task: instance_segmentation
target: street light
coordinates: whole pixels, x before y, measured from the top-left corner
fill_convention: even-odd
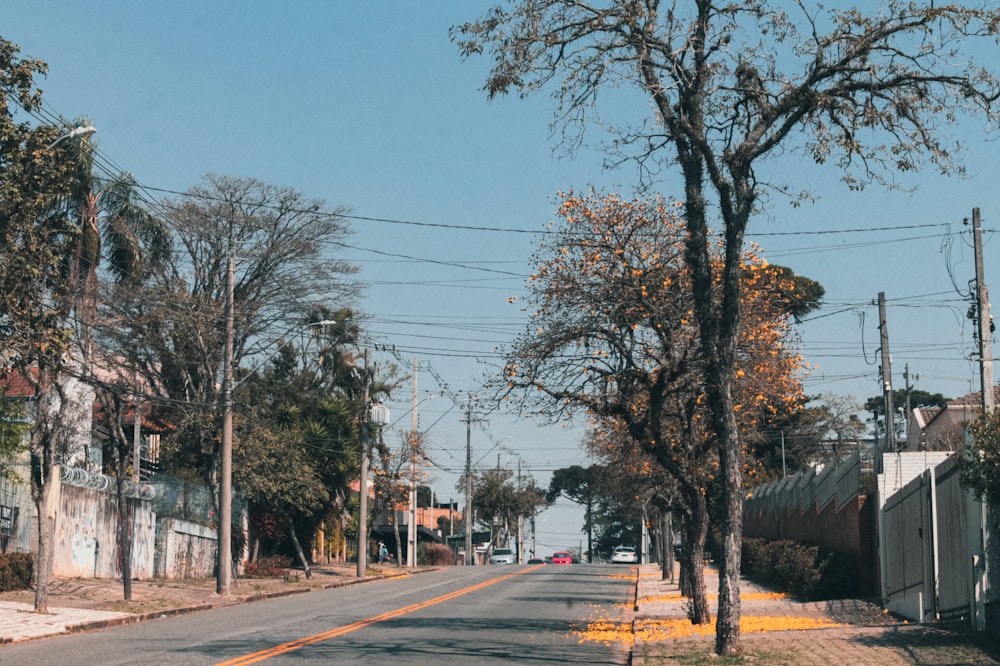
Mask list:
[[[48,146],[49,151],[50,150],[63,141],[69,139],[84,137],[92,135],[97,131],[95,127],[90,125],[76,127],[66,134],[59,137]]]
[[[368,349],[364,354],[364,379],[361,418],[361,453],[359,487],[359,520],[357,566],[357,574],[359,578],[366,576],[367,566],[368,531],[367,510],[367,481],[369,462],[368,439],[368,429],[369,425],[381,428],[390,423],[390,416],[389,409],[380,403],[371,404],[369,394],[370,376],[368,370]]]

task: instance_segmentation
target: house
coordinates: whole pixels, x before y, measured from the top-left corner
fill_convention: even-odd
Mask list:
[[[418,543],[433,543],[444,544],[447,540],[438,525],[443,521],[461,521],[461,514],[453,504],[438,504],[431,507],[417,507],[415,511],[416,539]],[[392,512],[385,512],[375,517],[372,530],[376,539],[390,545],[395,543],[395,533],[398,528],[400,535],[400,543],[404,560],[407,556],[408,532],[411,514],[407,505],[402,504],[396,506]]]
[[[907,452],[936,451],[955,451],[965,441],[966,431],[964,424],[974,420],[980,412],[982,401],[982,392],[975,392],[947,402],[945,407],[941,408],[936,407],[918,408],[913,409],[908,417],[907,437],[901,450]],[[1000,387],[994,386],[995,401],[1000,405]]]

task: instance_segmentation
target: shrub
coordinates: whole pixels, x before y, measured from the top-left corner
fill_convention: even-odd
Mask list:
[[[30,588],[34,575],[34,559],[32,553],[11,553],[7,554],[0,554],[0,591],[24,590]]]
[[[742,573],[756,582],[791,594],[803,600],[842,598],[853,596],[857,591],[858,578],[855,566],[850,557],[838,552],[813,546],[807,546],[790,540],[768,541],[757,538],[743,539],[742,560]]]
[[[448,547],[442,544],[432,543],[434,544],[420,544],[418,551],[418,556],[421,561],[428,565],[434,566],[449,565],[454,565],[456,561],[455,553]]]
[[[258,558],[256,561],[246,561],[244,564],[244,575],[248,577],[271,577],[284,576],[291,565],[292,561],[290,557],[282,555],[275,555]]]

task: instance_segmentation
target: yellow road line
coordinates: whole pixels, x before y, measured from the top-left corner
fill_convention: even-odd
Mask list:
[[[476,585],[458,590],[426,601],[420,602],[317,634],[305,637],[217,664],[217,666],[234,666],[257,663],[278,655],[285,654],[331,638],[341,636],[366,627],[444,602],[528,572],[535,570],[545,565],[537,565],[516,572],[485,581]]]

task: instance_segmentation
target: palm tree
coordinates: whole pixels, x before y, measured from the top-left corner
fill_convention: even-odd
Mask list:
[[[169,242],[165,226],[136,201],[136,183],[132,175],[123,173],[106,179],[95,172],[95,144],[90,137],[92,129],[88,132],[73,132],[52,144],[70,167],[69,195],[57,203],[57,212],[77,221],[79,233],[63,268],[68,287],[66,305],[71,320],[75,322],[78,338],[75,351],[80,354],[80,368],[85,378],[92,375],[93,364],[91,335],[100,295],[98,269],[102,256],[102,236],[108,271],[117,284],[138,284],[143,280],[145,272],[169,255]],[[101,391],[106,417],[115,421],[107,424],[116,454],[116,486],[119,510],[118,536],[122,553],[122,576],[125,600],[131,599],[131,538],[124,523],[123,507],[127,505],[124,483],[131,451],[124,437],[124,420],[129,407],[126,377],[117,377]],[[84,393],[80,406],[82,416],[90,414],[93,394]],[[80,119],[76,127],[93,128],[89,121]],[[136,414],[140,410],[137,398],[131,406]],[[137,467],[140,461],[132,459],[131,464]]]
[[[89,351],[90,329],[94,321],[99,297],[98,267],[104,254],[106,268],[116,283],[138,284],[153,263],[163,261],[169,253],[169,243],[165,225],[137,202],[137,183],[130,173],[121,173],[108,177],[99,175],[95,169],[96,143],[88,133],[58,143],[63,158],[71,161],[73,178],[70,187],[70,195],[60,203],[67,215],[77,218],[80,233],[71,256],[67,258],[65,270],[70,286],[70,304],[81,335],[81,350],[86,358]],[[78,127],[90,126],[90,120],[82,118],[75,122]]]

